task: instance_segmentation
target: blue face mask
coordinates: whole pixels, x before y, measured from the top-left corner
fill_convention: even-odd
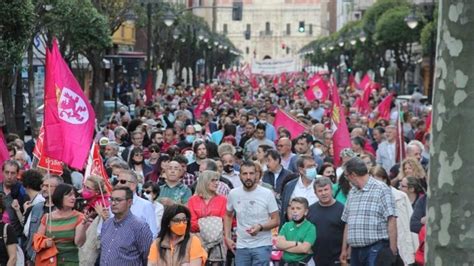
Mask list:
[[[306,178],[310,180],[314,180],[317,176],[317,172],[316,167],[311,167],[313,168],[309,168],[305,170],[305,174]]]
[[[193,143],[196,137],[194,136],[196,135],[186,135],[185,139],[187,143],[188,142],[189,143]]]
[[[143,184],[142,183],[138,183],[137,186],[137,191],[140,196],[142,193],[143,188]]]

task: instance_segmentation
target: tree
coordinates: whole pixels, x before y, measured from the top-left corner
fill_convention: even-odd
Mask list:
[[[472,187],[474,182],[472,176],[474,161],[472,135],[474,131],[473,115],[474,99],[472,95],[474,91],[474,66],[472,59],[474,52],[474,38],[470,31],[474,26],[474,1],[442,0],[440,2],[437,44],[436,67],[431,151],[428,208],[427,242],[425,250],[426,265],[469,265],[474,261],[474,237],[473,233],[474,225],[472,216],[474,211]]]
[[[8,131],[18,133],[16,127],[13,102],[12,97],[12,86],[16,78],[21,72],[21,67],[22,59],[28,45],[33,25],[33,6],[30,0],[16,0],[14,1],[0,1],[0,88],[2,93],[3,113],[5,116],[5,121]]]
[[[384,51],[390,50],[393,54],[393,58],[398,69],[397,80],[403,90],[404,87],[405,73],[412,63],[412,44],[419,40],[419,36],[420,32],[419,28],[411,29],[406,25],[405,18],[410,12],[410,8],[403,6],[401,7],[393,8],[385,12],[382,17],[380,17],[376,24],[375,38],[379,43],[380,48]]]

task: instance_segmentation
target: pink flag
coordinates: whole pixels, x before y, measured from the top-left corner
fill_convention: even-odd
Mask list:
[[[278,75],[275,75],[273,78],[273,86],[276,87],[277,87],[279,83],[279,79]]]
[[[63,166],[62,162],[58,160],[52,159],[46,156],[43,151],[44,143],[44,126],[42,125],[40,129],[40,132],[38,138],[36,139],[36,143],[33,151],[33,155],[38,159],[37,167],[45,170],[53,174],[62,175],[63,173]]]
[[[372,80],[368,74],[366,74],[363,78],[359,84],[358,88],[361,90],[365,90],[373,81]]]
[[[235,101],[239,101],[241,100],[241,96],[239,92],[236,90],[234,90],[233,100]]]
[[[377,105],[376,110],[378,110],[379,116],[378,114],[378,119],[390,120],[391,106],[392,101],[393,97],[393,94],[390,94],[382,100],[378,106]]]
[[[153,98],[153,75],[151,71],[148,72],[150,73],[148,73],[145,85],[145,89],[146,103],[148,103],[152,102]]]
[[[333,140],[334,160],[335,166],[340,166],[340,152],[345,148],[351,148],[351,142],[349,133],[344,113],[341,108],[341,104],[338,91],[337,86],[332,86],[332,99],[333,105],[331,118],[332,122]]]
[[[281,84],[286,84],[287,78],[286,77],[286,73],[281,73],[280,78]]]
[[[282,110],[278,109],[276,113],[275,118],[273,125],[277,130],[280,127],[284,127],[290,131],[291,137],[293,139],[295,138],[305,131],[306,127],[301,123],[292,117]]]
[[[61,55],[58,48],[57,40],[53,40],[53,46],[51,51],[47,50],[46,57],[45,100],[45,122],[44,154],[51,158],[59,160],[77,169],[83,169],[85,163],[93,140],[94,127],[95,121],[95,114],[93,108],[84,94],[79,84]]]
[[[257,79],[255,75],[252,75],[250,82],[251,87],[254,89],[258,89],[259,87],[259,85]]]
[[[0,126],[0,166],[3,166],[4,161],[5,161],[9,159],[9,153],[6,144],[6,140],[4,136],[2,128]],[[1,178],[2,180],[4,179],[2,178]]]
[[[308,100],[309,101],[313,101],[311,100],[317,99],[321,101],[325,101],[327,99],[329,91],[329,87],[323,77],[318,74],[314,74],[309,80],[308,78],[307,84],[309,87],[309,89],[305,91],[305,95]],[[314,99],[311,95],[311,92],[314,96]]]
[[[201,115],[202,112],[206,109],[211,106],[212,92],[212,88],[208,85],[207,87],[206,85],[206,90],[200,101],[199,105],[195,108],[194,113],[196,119],[199,119]]]

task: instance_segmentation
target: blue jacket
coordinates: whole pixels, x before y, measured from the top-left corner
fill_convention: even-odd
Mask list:
[[[295,189],[297,183],[299,179],[299,177],[295,179],[294,179],[286,184],[281,194],[281,199],[280,220],[280,227],[288,220],[286,216],[287,212],[287,208],[288,208],[291,197]]]
[[[275,181],[275,177],[269,170],[265,171],[263,176],[262,178],[262,182],[269,184],[273,187],[274,191],[278,193],[279,194],[281,194],[283,189],[283,184],[284,184],[289,181],[288,180],[288,176],[289,176],[294,173],[290,172],[292,171],[287,170],[282,167],[282,169],[279,174],[277,178],[277,182],[276,187],[274,187]]]

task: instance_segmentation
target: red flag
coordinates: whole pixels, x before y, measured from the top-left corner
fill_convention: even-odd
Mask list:
[[[352,147],[348,128],[346,122],[345,116],[341,108],[341,104],[337,86],[332,86],[332,102],[333,102],[331,118],[331,125],[333,133],[333,142],[334,158],[334,162],[336,167],[340,165],[340,153],[343,149]]]
[[[366,74],[363,78],[359,84],[358,88],[361,90],[365,90],[373,81],[372,80],[368,74]]]
[[[352,92],[354,90],[358,87],[358,85],[355,80],[354,75],[351,73],[349,76],[349,80],[348,84],[349,82],[349,86]]]
[[[278,109],[276,113],[274,123],[273,121],[273,126],[277,129],[280,127],[284,127],[290,131],[291,137],[293,139],[300,135],[302,133],[303,133],[306,128],[304,125],[289,115],[285,112],[279,109]]]
[[[212,88],[208,85],[207,87],[206,85],[206,90],[200,101],[199,105],[195,108],[194,113],[196,119],[199,119],[201,115],[202,112],[206,109],[211,106],[212,92]]]
[[[145,85],[145,92],[146,102],[147,104],[151,102],[152,102],[153,98],[153,90],[154,92],[153,83],[153,74],[150,70],[149,73],[148,73]]]
[[[95,143],[94,142],[90,152],[84,176],[83,184],[84,183],[85,183],[88,178],[92,175],[101,177],[103,180],[107,194],[110,194],[112,190],[112,186],[109,181],[109,177],[108,176],[101,157],[100,154],[99,146]]]
[[[359,107],[358,109],[359,113],[363,114],[364,115],[368,113],[369,113],[370,109],[369,100],[372,90],[372,87],[369,85],[364,89],[362,97],[359,103]]]
[[[286,73],[281,73],[280,78],[281,85],[282,84],[286,84],[287,78],[286,77]]]
[[[393,94],[390,94],[382,100],[378,106],[377,105],[376,110],[378,110],[379,116],[378,114],[378,119],[390,120],[391,106],[392,101],[393,97]]]
[[[308,88],[304,93],[305,96],[308,101],[311,102],[315,100],[316,98],[316,97],[312,88]]]
[[[46,57],[45,100],[45,121],[44,152],[46,156],[62,161],[74,168],[79,169],[83,168],[87,158],[93,139],[95,119],[95,114],[93,108],[84,94],[79,84],[59,52],[57,41],[53,39],[53,46],[51,51],[47,50]]]
[[[324,79],[318,74],[314,74],[307,82],[307,84],[309,88],[305,93],[306,98],[310,101],[317,99],[321,101],[325,101],[328,97],[329,87]],[[311,93],[314,95],[314,99],[309,99],[313,97],[311,97]]]
[[[48,171],[53,174],[62,175],[63,171],[63,166],[61,161],[49,158],[43,153],[44,135],[44,126],[41,126],[39,135],[36,141],[36,143],[34,149],[33,154],[38,160],[38,162],[37,167]]]
[[[259,87],[259,85],[257,79],[255,75],[252,75],[250,82],[251,87],[254,89],[258,89]]]
[[[241,100],[241,96],[239,92],[236,90],[234,90],[233,100],[235,101],[239,101]]]
[[[279,79],[278,75],[275,75],[273,79],[273,86],[276,87],[277,87],[279,83]]]
[[[428,133],[431,133],[432,119],[432,111],[430,110],[426,118],[425,124],[426,130],[424,130]]]

